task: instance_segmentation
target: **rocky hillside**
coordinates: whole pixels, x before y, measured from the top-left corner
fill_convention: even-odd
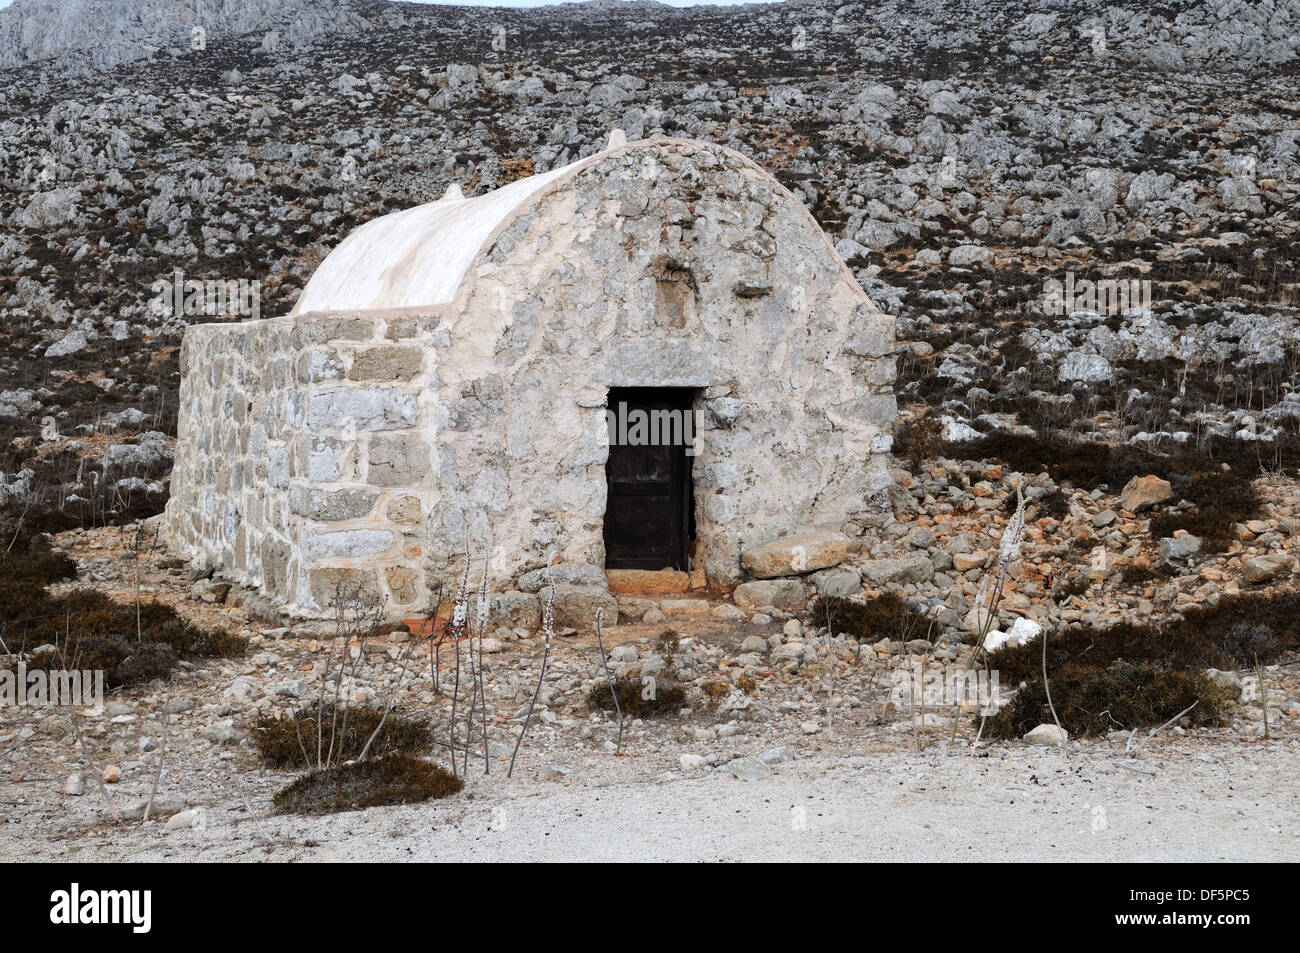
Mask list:
[[[206,38],[253,43],[269,52],[302,49],[336,34],[353,34],[371,30],[377,25],[400,25],[400,15],[390,18],[387,4],[377,0],[314,2],[310,0],[277,0],[257,3],[244,0],[191,0],[185,3],[168,0],[19,0],[0,14],[0,67],[10,67],[62,58],[61,69],[86,72],[105,70],[172,50],[191,48],[194,28],[201,28]]]
[[[187,322],[287,313],[317,262],[353,227],[377,215],[438,197],[453,180],[471,195],[590,153],[616,125],[633,137],[663,133],[712,139],[752,155],[806,201],[878,304],[900,318],[900,450],[921,455],[955,442],[992,456],[997,442],[1090,438],[1224,458],[1294,463],[1300,335],[1300,0],[1105,3],[948,0],[677,9],[650,3],[599,3],[522,11],[341,0],[146,0],[19,0],[0,17],[0,507],[33,525],[78,525],[156,511],[163,503],[175,417],[176,347]],[[207,281],[191,308],[172,285]]]

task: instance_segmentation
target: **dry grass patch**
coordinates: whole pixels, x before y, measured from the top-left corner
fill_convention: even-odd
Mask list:
[[[309,769],[323,763],[334,763],[359,757],[371,737],[375,736],[368,753],[378,757],[396,753],[415,754],[429,751],[433,741],[431,728],[425,724],[391,711],[384,718],[384,707],[379,705],[338,707],[331,701],[318,706],[310,705],[295,715],[261,715],[250,726],[251,737],[262,760],[270,767],[282,769]]]
[[[273,805],[276,812],[315,815],[362,809],[376,806],[410,804],[453,795],[463,789],[464,782],[441,767],[406,753],[395,753],[384,757],[349,763],[311,772],[297,779],[274,795]]]

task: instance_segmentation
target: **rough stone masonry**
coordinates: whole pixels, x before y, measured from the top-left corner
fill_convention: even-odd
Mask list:
[[[469,200],[458,194],[364,224],[323,261],[290,315],[257,321],[191,326],[184,338],[178,448],[163,530],[174,550],[304,615],[328,614],[337,582],[359,585],[399,616],[422,610],[440,582],[453,586],[463,567],[467,536],[477,566],[487,558],[496,615],[508,624],[533,624],[538,616],[536,571],[554,557],[571,597],[603,596],[607,392],[616,386],[691,388],[703,440],[693,465],[697,551],[710,585],[730,589],[748,578],[741,554],[791,534],[814,531],[860,537],[882,501],[894,417],[893,320],[872,305],[809,212],[770,175],[734,151],[703,142],[664,138],[623,143],[617,133],[608,148],[576,163]]]

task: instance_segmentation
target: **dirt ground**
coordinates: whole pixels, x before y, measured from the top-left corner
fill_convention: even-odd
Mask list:
[[[775,766],[769,777],[747,782],[722,772],[686,779],[669,762],[641,756],[589,758],[560,781],[474,776],[463,794],[447,801],[315,818],[248,815],[263,810],[267,784],[256,776],[239,782],[249,801],[217,796],[202,828],[166,832],[161,825],[78,823],[49,803],[17,813],[7,804],[0,855],[6,859],[109,861],[185,861],[618,860],[622,861],[885,860],[954,861],[1025,860],[1225,861],[1300,861],[1299,794],[1294,785],[1300,754],[1295,744],[1241,746],[1228,741],[1156,742],[1138,761],[1125,760],[1121,744],[1095,744],[1069,751],[1007,747],[979,757],[903,751],[815,754]]]
[[[217,605],[196,597],[186,571],[160,555],[141,561],[142,598],[163,600],[200,625],[228,627],[251,638],[246,658],[184,663],[166,687],[157,682],[112,692],[102,711],[81,713],[90,760],[79,747],[65,712],[6,710],[0,720],[0,860],[311,860],[1300,860],[1299,718],[1300,666],[1294,658],[1265,668],[1274,709],[1267,741],[1248,703],[1221,728],[1188,730],[1176,724],[1145,741],[1120,732],[1051,749],[1008,740],[972,746],[971,719],[962,719],[956,745],[949,747],[950,720],[931,711],[922,730],[914,710],[875,704],[890,657],[809,662],[795,672],[751,665],[758,686],[721,704],[627,723],[620,754],[612,715],[591,711],[585,695],[602,671],[590,632],[555,640],[544,697],[521,748],[513,778],[505,775],[543,648],[536,637],[507,641],[486,658],[490,775],[478,749],[468,765],[465,791],[446,800],[320,817],[276,815],[271,797],[297,775],[262,767],[247,732],[253,717],[300,703],[319,676],[331,646],[329,625],[280,626],[250,618],[234,598]],[[668,620],[685,645],[683,666],[695,686],[729,677],[745,637],[778,637],[786,624],[690,614]],[[410,643],[388,638],[367,646],[368,681],[355,687],[381,696],[396,684],[403,710],[441,715],[447,695],[431,693],[427,673],[401,681]],[[121,556],[121,540],[110,530],[70,535],[65,542],[82,569],[79,580],[128,601],[135,596],[135,563]],[[605,648],[629,647],[649,658],[664,627],[644,623],[606,628]],[[138,814],[156,781],[169,807],[147,823]],[[124,820],[112,824],[97,779],[112,767],[118,779],[105,787]]]

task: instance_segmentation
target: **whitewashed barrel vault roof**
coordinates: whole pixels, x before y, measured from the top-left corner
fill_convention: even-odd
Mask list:
[[[452,301],[464,276],[482,246],[497,227],[547,185],[591,159],[585,159],[543,174],[523,178],[479,197],[465,198],[456,191],[439,200],[370,220],[350,233],[316,270],[293,309],[295,314],[314,311],[369,310],[436,305]]]
[[[451,303],[478,255],[508,221],[528,208],[545,190],[619,150],[657,147],[682,140],[646,139],[627,144],[620,130],[614,130],[606,149],[549,172],[527,177],[475,198],[465,198],[455,185],[439,200],[379,217],[356,228],[318,266],[293,308],[292,313],[419,308]],[[732,153],[730,149],[701,142],[692,144]],[[739,156],[744,162],[768,176],[752,160]]]

